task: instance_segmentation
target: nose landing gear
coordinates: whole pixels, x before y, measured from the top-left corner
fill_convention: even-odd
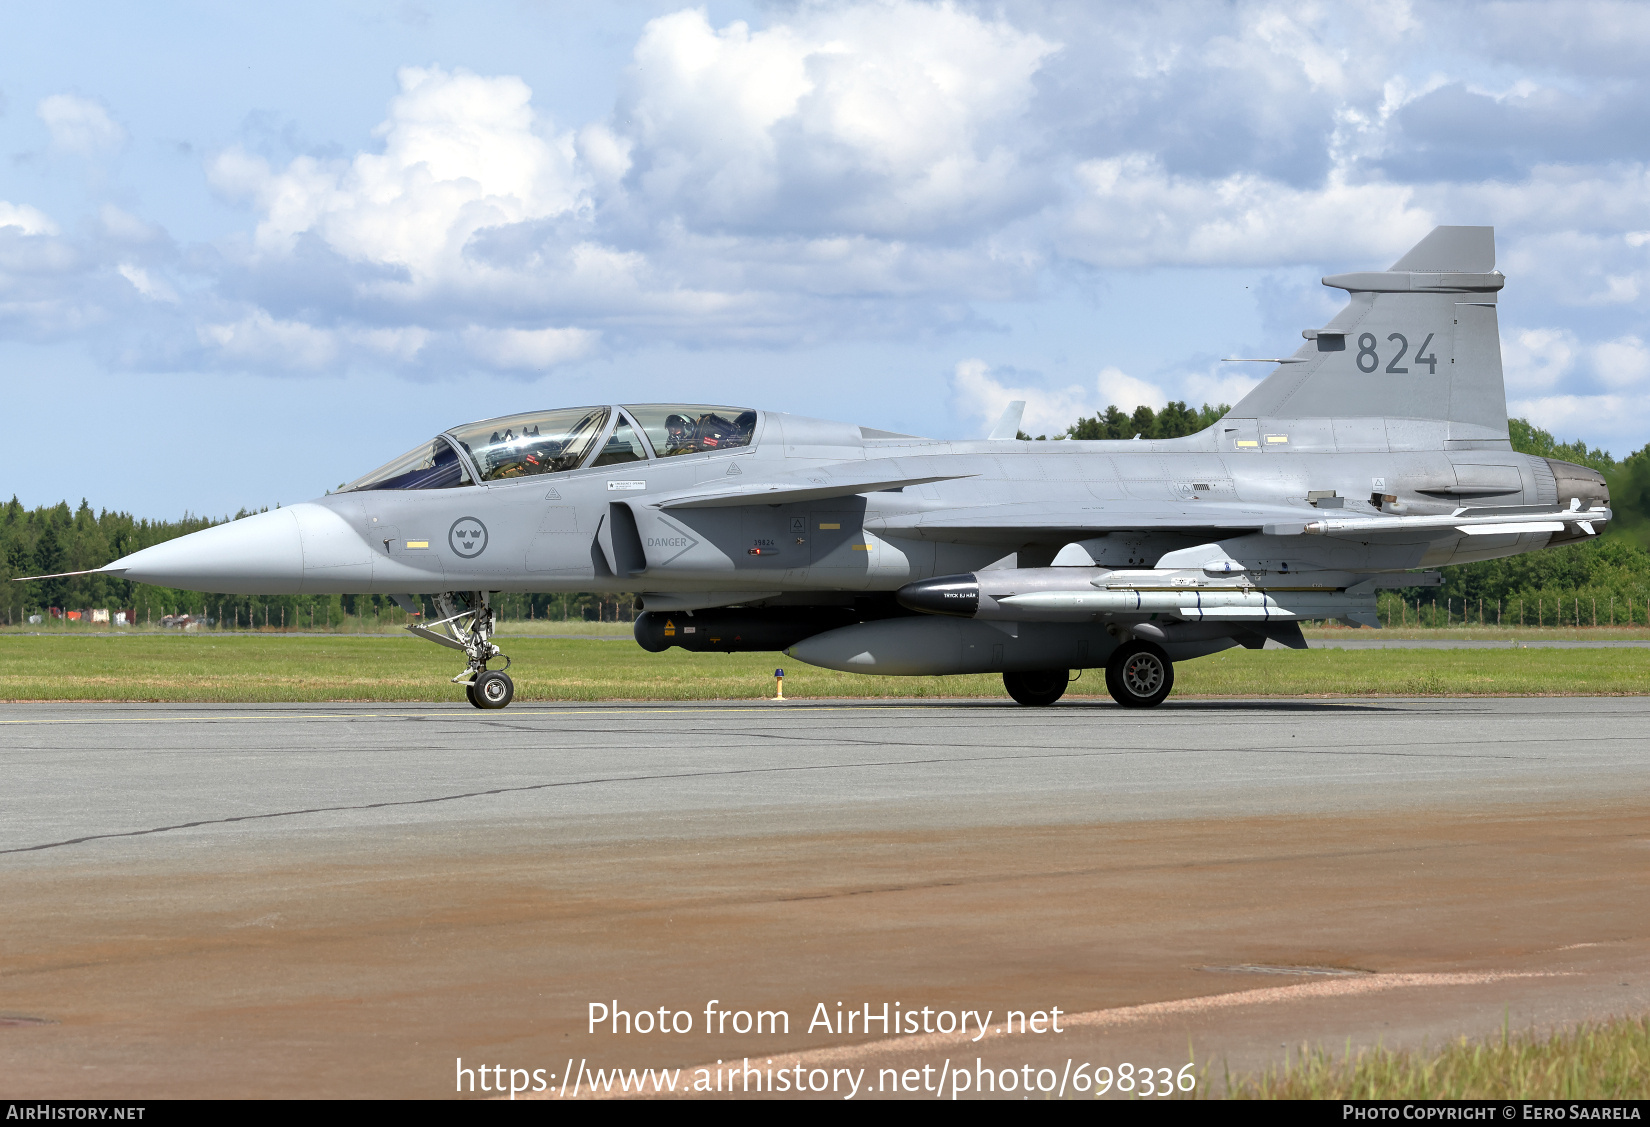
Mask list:
[[[510,661],[491,640],[494,623],[488,592],[443,592],[430,596],[440,618],[429,624],[408,624],[409,632],[443,646],[464,652],[467,659],[466,669],[451,680],[454,684],[464,684],[466,697],[473,706],[483,709],[502,709],[512,701],[514,692],[513,682],[504,670],[488,670],[488,662],[502,656],[508,669]]]

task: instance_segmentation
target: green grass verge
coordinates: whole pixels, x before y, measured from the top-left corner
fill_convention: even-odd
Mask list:
[[[1486,626],[1418,627],[1414,626],[1382,628],[1379,632],[1368,628],[1356,629],[1341,627],[1308,627],[1302,629],[1306,639],[1405,640],[1473,640],[1509,643],[1541,640],[1592,641],[1650,640],[1650,629],[1642,626],[1556,627],[1504,627]]]
[[[414,638],[335,635],[137,635],[0,635],[0,700],[124,700],[186,702],[453,701],[461,692],[447,681],[463,667],[457,655]],[[1607,695],[1644,693],[1650,685],[1650,650],[1234,650],[1176,666],[1176,697],[1531,694]],[[500,639],[516,664],[510,669],[521,700],[652,700],[753,699],[773,694],[772,669],[787,668],[786,695],[793,698],[962,697],[1005,698],[1000,677],[993,675],[906,678],[863,676],[813,668],[775,654],[694,655],[677,649],[649,655],[627,640],[516,638]],[[1102,673],[1090,669],[1070,689],[1072,696],[1104,696]]]
[[[1286,1064],[1255,1076],[1226,1078],[1230,1098],[1340,1100],[1475,1099],[1643,1099],[1650,1096],[1650,1017],[1620,1019],[1547,1036],[1505,1036],[1485,1043],[1463,1039],[1440,1051],[1393,1051],[1379,1048],[1350,1056],[1312,1049]]]

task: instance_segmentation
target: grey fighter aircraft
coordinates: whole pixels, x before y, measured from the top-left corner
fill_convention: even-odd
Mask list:
[[[1497,324],[1493,229],[1439,226],[1388,270],[1324,277],[1350,299],[1328,325],[1303,331],[1304,343],[1213,427],[1183,439],[1017,442],[1018,405],[982,440],[936,440],[774,412],[701,404],[626,404],[532,412],[453,427],[333,494],[145,548],[100,570],[138,581],[222,593],[383,593],[415,611],[415,596],[429,595],[438,614],[412,632],[463,653],[466,667],[455,679],[478,708],[504,708],[515,691],[493,638],[491,592],[640,592],[635,637],[646,650],[781,651],[802,662],[842,671],[910,676],[996,672],[1019,703],[1046,706],[1062,696],[1073,670],[1103,667],[1109,692],[1124,707],[1154,707],[1171,691],[1174,663],[1269,639],[1303,648],[1299,621],[1324,618],[1377,627],[1376,589],[1437,583],[1439,576],[1414,569],[1506,556],[1592,536],[1611,515],[1603,477],[1589,468],[1513,452],[1509,443]]]

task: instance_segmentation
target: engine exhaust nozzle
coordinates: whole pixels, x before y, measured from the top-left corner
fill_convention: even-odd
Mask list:
[[[980,603],[980,586],[976,575],[970,574],[944,576],[910,583],[900,588],[895,594],[896,601],[905,608],[921,613],[971,618],[977,614]]]

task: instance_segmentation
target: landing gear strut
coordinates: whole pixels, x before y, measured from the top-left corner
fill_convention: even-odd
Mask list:
[[[504,670],[488,670],[488,662],[502,656],[508,669],[511,660],[491,641],[494,623],[488,592],[477,592],[444,592],[430,596],[440,618],[430,624],[408,624],[408,631],[441,645],[464,652],[467,659],[466,669],[451,681],[464,685],[467,699],[473,706],[483,709],[502,709],[512,701],[514,689],[513,683]]]

